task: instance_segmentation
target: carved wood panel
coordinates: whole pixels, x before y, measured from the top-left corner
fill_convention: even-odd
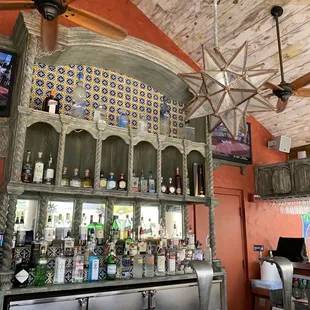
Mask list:
[[[292,192],[292,186],[291,181],[290,170],[286,168],[279,168],[275,170],[272,176],[272,185],[274,194],[288,194]]]
[[[310,165],[308,164],[301,164],[299,165],[295,165],[294,173],[295,189],[300,193],[310,193]]]
[[[261,197],[270,196],[274,193],[273,192],[272,187],[273,189],[272,180],[272,174],[271,170],[267,169],[263,169],[265,170],[261,170],[258,172],[257,181],[257,185],[258,193]]]

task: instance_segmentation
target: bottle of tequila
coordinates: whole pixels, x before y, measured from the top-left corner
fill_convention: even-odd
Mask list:
[[[116,189],[116,182],[114,177],[114,173],[111,172],[107,181],[107,189],[113,190]]]
[[[70,186],[70,179],[67,175],[67,167],[65,167],[64,166],[63,171],[61,182],[61,186]]]
[[[52,224],[52,217],[50,214],[48,217],[48,221],[46,226],[44,230],[44,238],[48,245],[51,245],[54,239],[54,228]]]
[[[140,191],[139,190],[139,177],[137,177],[134,170],[133,169],[132,182],[132,186],[131,191],[136,192]]]
[[[182,193],[182,186],[181,177],[179,172],[180,170],[178,166],[176,169],[175,181],[175,185],[176,193],[177,195],[181,195]]]
[[[45,170],[44,175],[44,180],[45,184],[52,185],[54,181],[54,170],[53,165],[52,154],[50,154],[48,164]]]
[[[176,189],[175,187],[172,183],[172,179],[170,176],[169,180],[168,191],[169,194],[174,194],[176,193]]]
[[[147,193],[148,189],[148,181],[149,180],[145,179],[143,170],[141,170],[141,173],[139,181],[139,188],[140,192],[145,193]]]
[[[107,180],[105,176],[104,175],[104,171],[101,171],[100,174],[100,178],[99,187],[103,189],[106,189],[107,185]]]
[[[44,165],[43,158],[43,154],[42,152],[38,152],[38,156],[35,162],[34,168],[33,183],[42,184],[43,182]]]
[[[83,276],[84,262],[84,258],[82,254],[82,250],[81,247],[78,247],[77,252],[74,257],[73,260],[73,265],[72,278],[72,282],[75,283],[82,283],[83,281]]]
[[[64,284],[65,280],[65,273],[66,263],[66,259],[63,254],[63,248],[61,245],[60,252],[60,256],[57,257],[55,261],[55,265],[53,283],[56,284]]]
[[[32,182],[33,170],[33,166],[31,160],[31,151],[29,150],[28,149],[27,154],[26,161],[23,166],[21,178],[21,181],[25,183],[30,183]]]
[[[42,286],[45,284],[47,269],[47,268],[46,247],[42,246],[41,247],[40,252],[40,256],[38,257],[35,269],[34,280],[34,285],[37,286]]]
[[[83,179],[82,180],[81,186],[87,188],[91,188],[93,187],[93,183],[89,176],[90,171],[88,170],[90,169],[86,169],[85,171],[85,175]]]
[[[97,245],[103,245],[104,239],[104,225],[102,223],[102,214],[99,214],[99,219],[97,225],[96,223],[95,232],[96,237]]]
[[[118,180],[117,187],[118,190],[126,190],[127,188],[127,183],[125,179],[124,178],[124,173],[121,173],[120,175],[120,179]]]
[[[74,170],[74,175],[71,179],[70,182],[70,186],[73,187],[81,187],[81,180],[78,175],[78,170],[76,167]]]
[[[156,182],[154,177],[153,176],[152,171],[149,172],[148,183],[148,192],[151,193],[156,193]]]
[[[108,257],[107,256],[106,265],[106,279],[109,280],[115,280],[116,278],[117,268],[117,261],[116,257],[114,253],[114,249],[115,248],[111,247],[110,253]]]
[[[67,233],[67,235],[64,240],[64,255],[67,256],[71,257],[74,256],[74,238],[71,237],[70,232],[69,230]]]
[[[79,245],[81,246],[85,246],[87,243],[88,235],[88,231],[87,218],[85,214],[86,213],[83,213],[82,222],[79,229],[79,236],[80,234],[79,241]]]
[[[163,194],[167,193],[167,187],[164,183],[163,181],[163,177],[161,177],[161,193],[165,193]]]

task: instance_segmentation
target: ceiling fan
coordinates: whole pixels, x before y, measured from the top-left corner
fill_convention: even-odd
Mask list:
[[[270,95],[274,95],[278,97],[277,108],[277,112],[279,113],[285,110],[289,100],[290,96],[306,97],[310,97],[310,88],[302,88],[310,84],[310,72],[290,83],[287,83],[284,78],[283,59],[281,45],[280,33],[279,22],[279,18],[283,13],[283,8],[279,6],[274,6],[271,11],[271,14],[274,18],[276,22],[277,38],[278,43],[279,59],[280,65],[281,81],[279,85],[276,85],[270,82],[264,84],[265,87],[273,90],[273,93]]]
[[[121,27],[103,18],[84,10],[73,7],[69,4],[78,0],[32,0],[12,1],[0,1],[0,10],[12,10],[33,9],[37,9],[42,16],[41,19],[41,36],[42,48],[46,51],[53,51],[56,46],[58,34],[58,30],[59,16],[69,20],[87,29],[107,37],[117,40],[123,40],[127,35],[127,31]]]

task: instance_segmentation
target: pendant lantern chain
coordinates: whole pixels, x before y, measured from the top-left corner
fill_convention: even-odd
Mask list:
[[[214,19],[214,48],[217,49],[218,49],[218,3],[217,1],[219,0],[213,0]]]

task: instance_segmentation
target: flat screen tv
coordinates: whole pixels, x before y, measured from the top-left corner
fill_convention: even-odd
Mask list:
[[[212,141],[213,157],[216,158],[231,161],[243,163],[248,164],[252,163],[251,138],[251,130],[250,125],[251,124],[247,123],[247,134],[239,133],[237,140],[234,140],[227,130],[223,124],[221,124],[213,131],[212,136]]]
[[[17,54],[0,49],[0,117],[8,117],[10,113],[10,107],[12,95],[12,89],[14,80],[14,76],[16,63],[16,55]]]

